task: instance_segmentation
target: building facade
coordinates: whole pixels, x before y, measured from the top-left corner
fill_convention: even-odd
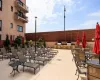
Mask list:
[[[26,14],[26,13],[30,12],[28,11],[28,7],[26,5],[26,0],[0,0],[0,40],[5,40],[6,36],[7,35],[14,40],[18,35],[19,37],[19,35],[24,37],[25,31],[25,25],[28,21]]]

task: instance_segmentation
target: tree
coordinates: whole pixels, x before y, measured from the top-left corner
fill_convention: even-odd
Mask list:
[[[14,42],[16,44],[19,46],[21,45],[22,39],[21,41],[21,36],[17,36]]]
[[[5,47],[9,47],[10,43],[9,37],[10,36],[6,35],[6,40],[4,41],[4,45]]]

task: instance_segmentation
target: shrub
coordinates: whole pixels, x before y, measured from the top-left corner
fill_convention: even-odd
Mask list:
[[[17,45],[20,46],[22,42],[21,37],[22,36],[17,36],[17,37],[14,42],[16,46]]]
[[[37,42],[37,47],[46,47],[46,43],[45,40],[41,37],[40,37]]]
[[[33,46],[31,45],[33,45],[33,41],[31,39],[29,42],[29,45]]]
[[[4,41],[4,45],[5,47],[9,47],[10,43],[9,37],[10,36],[6,35],[6,40]]]
[[[29,46],[29,42],[27,41],[25,41],[25,46],[26,44],[28,48]]]

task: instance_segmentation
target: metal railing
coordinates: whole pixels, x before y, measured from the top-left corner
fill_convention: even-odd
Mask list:
[[[20,14],[19,12],[15,12],[15,15],[20,17],[24,19],[26,20],[24,21],[28,21],[28,17],[25,17],[27,16],[22,13]]]
[[[27,4],[25,4],[20,0],[15,0],[16,2],[28,11],[30,9],[25,5]]]

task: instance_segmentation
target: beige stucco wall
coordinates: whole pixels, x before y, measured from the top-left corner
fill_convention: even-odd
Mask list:
[[[25,23],[23,23],[23,22],[19,20],[15,20],[14,17],[14,13],[16,12],[16,8],[14,2],[16,0],[3,0],[2,9],[2,11],[0,11],[0,20],[2,20],[2,31],[0,33],[2,36],[2,40],[5,40],[6,34],[11,35],[15,35],[15,37],[19,35],[24,36],[25,30]],[[17,25],[23,26],[23,32],[18,32],[17,29]],[[13,23],[13,28],[10,28],[10,23]],[[13,13],[11,10],[11,6],[13,6]],[[24,2],[27,0],[23,0]]]

